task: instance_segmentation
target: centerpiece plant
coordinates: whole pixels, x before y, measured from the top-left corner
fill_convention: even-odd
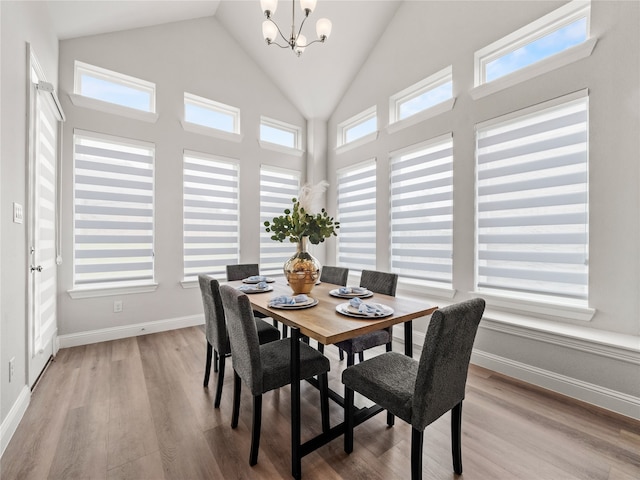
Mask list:
[[[322,243],[327,238],[338,235],[339,223],[330,216],[324,208],[319,208],[321,196],[328,185],[327,181],[314,185],[305,184],[301,189],[299,197],[292,199],[292,209],[286,208],[284,214],[264,222],[266,232],[271,233],[271,240],[283,242],[287,239],[293,243],[297,243],[297,253],[286,262],[283,268],[288,282],[295,294],[304,293],[309,293],[319,278],[320,270],[320,264],[312,255],[307,252],[307,242],[314,244]]]

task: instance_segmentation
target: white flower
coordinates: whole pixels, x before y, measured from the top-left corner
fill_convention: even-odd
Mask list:
[[[322,210],[322,196],[329,185],[327,181],[322,181],[315,185],[306,184],[301,187],[298,199],[301,208],[307,213],[314,215],[318,213]]]

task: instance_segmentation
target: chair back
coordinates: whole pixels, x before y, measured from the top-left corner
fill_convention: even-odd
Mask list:
[[[232,362],[234,370],[250,389],[253,395],[260,395],[263,390],[263,377],[258,334],[250,301],[244,293],[228,285],[221,285],[220,292],[227,319],[227,325],[231,347]]]
[[[398,278],[398,275],[394,273],[380,272],[379,271],[363,270],[361,274],[360,286],[366,288],[372,292],[391,296],[395,296]]]
[[[210,345],[221,355],[225,355],[230,352],[227,330],[225,320],[225,315],[220,295],[220,287],[219,282],[215,279],[206,275],[199,275],[198,277],[203,304],[205,319],[205,335]]]
[[[328,266],[323,266],[321,272],[320,281],[337,285],[346,286],[349,272],[349,269],[344,267]]]
[[[242,280],[251,276],[255,276],[259,275],[259,264],[235,264],[233,265],[226,265],[227,281],[231,281]]]
[[[479,297],[436,310],[432,315],[427,332],[420,359],[413,398],[412,415],[412,427],[421,430],[462,401],[464,397],[469,362],[478,326],[485,308],[485,301]]]

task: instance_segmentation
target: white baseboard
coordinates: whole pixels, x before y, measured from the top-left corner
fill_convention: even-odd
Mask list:
[[[474,349],[471,360],[474,364],[491,370],[526,382],[585,402],[635,419],[640,420],[640,398],[553,372]]]
[[[204,324],[204,314],[199,314],[185,317],[181,317],[150,322],[108,328],[59,336],[58,338],[60,348],[65,348],[84,345],[101,342],[166,331]]]
[[[19,396],[6,417],[0,426],[0,457],[2,456],[25,413],[30,403],[31,391],[26,384],[20,392]]]

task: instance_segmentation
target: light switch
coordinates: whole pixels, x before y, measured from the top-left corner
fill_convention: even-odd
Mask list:
[[[22,224],[23,222],[23,207],[21,204],[14,202],[13,205],[13,222],[18,224]]]

